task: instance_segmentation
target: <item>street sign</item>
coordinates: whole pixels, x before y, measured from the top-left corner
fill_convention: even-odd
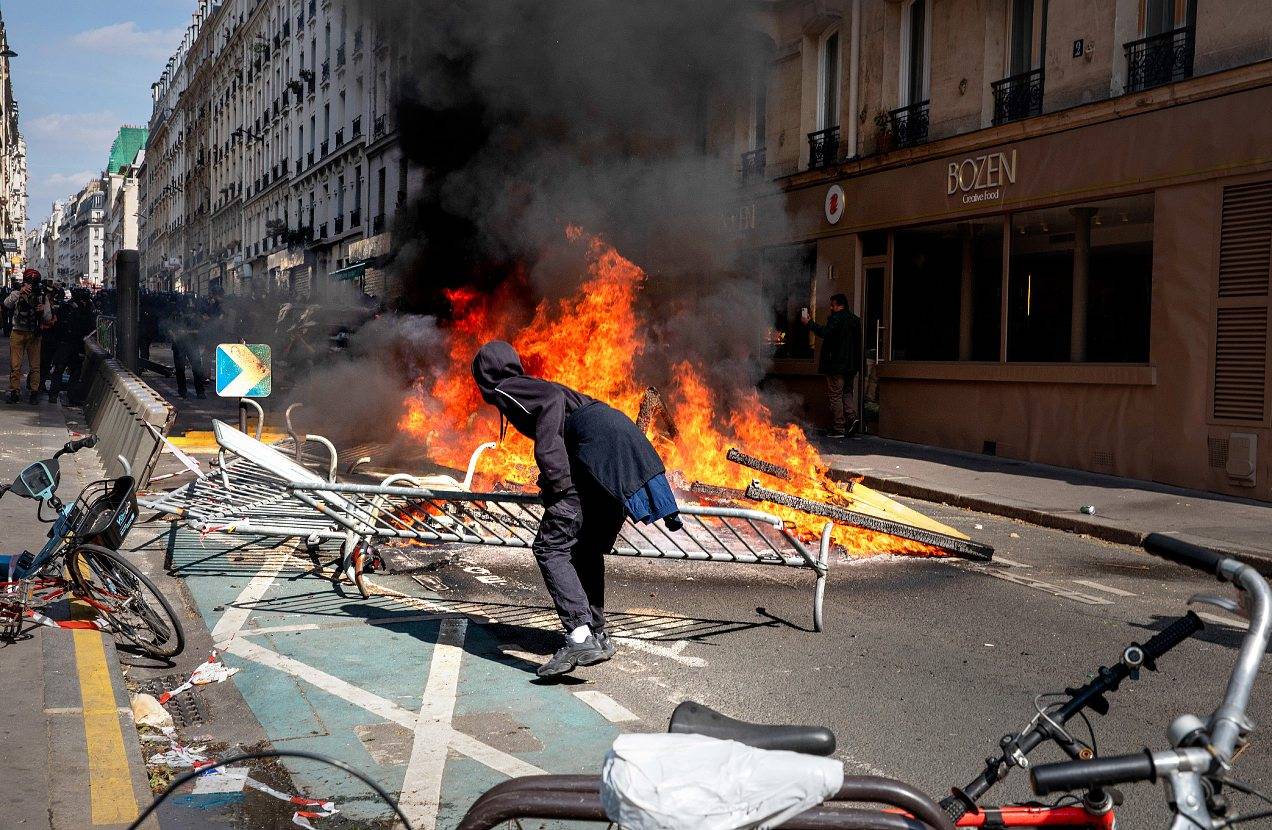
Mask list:
[[[18,252],[20,248],[17,238],[5,238],[0,241],[0,247],[6,252]]]
[[[240,398],[261,398],[269,396],[272,388],[271,349],[268,344],[227,343],[218,345],[216,352],[216,389],[218,396]]]

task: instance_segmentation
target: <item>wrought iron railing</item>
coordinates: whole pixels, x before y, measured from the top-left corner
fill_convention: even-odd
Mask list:
[[[741,155],[741,174],[744,182],[757,180],[763,177],[766,167],[766,150],[764,146]]]
[[[1125,44],[1127,67],[1126,92],[1133,92],[1147,89],[1191,77],[1193,72],[1194,46],[1194,28],[1186,26]]]
[[[352,135],[356,138],[362,135],[362,116],[358,116],[353,119],[352,126]]]
[[[839,128],[836,126],[813,132],[808,134],[809,148],[809,168],[814,169],[826,166],[836,161],[838,157],[839,145]]]
[[[387,121],[386,120],[386,115],[377,115],[374,121],[374,137],[377,138],[385,134]]]
[[[1002,124],[1034,116],[1041,114],[1044,88],[1044,69],[1037,69],[1004,78],[991,84],[994,100],[994,109],[993,124]]]
[[[929,100],[919,102],[889,111],[890,127],[897,147],[908,147],[927,142],[929,130]]]

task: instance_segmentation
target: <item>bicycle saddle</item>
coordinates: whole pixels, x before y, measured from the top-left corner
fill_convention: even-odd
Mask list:
[[[754,724],[730,718],[702,704],[686,700],[675,708],[667,732],[697,734],[724,740],[733,740],[759,749],[784,750],[819,756],[830,756],[836,748],[836,737],[830,729],[818,726]]]

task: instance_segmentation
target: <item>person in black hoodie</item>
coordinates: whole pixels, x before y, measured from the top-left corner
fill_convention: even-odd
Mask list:
[[[610,406],[560,384],[526,375],[514,347],[504,341],[493,341],[482,346],[473,360],[472,373],[484,399],[501,412],[501,439],[505,421],[533,441],[544,511],[532,548],[566,634],[566,644],[536,672],[540,676],[559,675],[610,659],[616,652],[605,629],[603,556],[611,551],[626,516],[646,524],[661,519],[671,531],[681,527],[677,504],[665,477],[665,469],[652,445],[631,419]]]

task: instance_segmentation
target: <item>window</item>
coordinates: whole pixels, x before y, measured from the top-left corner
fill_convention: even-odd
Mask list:
[[[1036,30],[1039,25],[1045,25],[1045,6],[1038,10],[1037,5],[1043,0],[1012,0],[1009,49],[1008,75],[1016,75],[1028,72],[1035,67],[1035,58],[1040,58],[1041,54],[1035,55]]]
[[[907,106],[928,100],[928,73],[930,42],[930,29],[929,0],[911,0],[904,10],[901,47],[903,59],[900,63],[901,75],[899,87],[903,97],[901,104]]]
[[[384,216],[386,207],[386,168],[382,166],[378,169],[377,180],[378,187],[376,217]]]
[[[344,175],[339,175],[336,194],[336,217],[342,217],[344,213],[345,185],[345,179]]]
[[[1001,301],[1003,217],[950,223],[897,232],[894,236],[893,273],[893,358],[900,360],[957,360],[998,361]]]
[[[1013,214],[1008,301],[1008,361],[1065,362],[1147,362],[1152,266],[1153,199],[1152,194]]]
[[[819,91],[817,120],[819,129],[828,129],[839,125],[839,101],[840,85],[839,81],[840,61],[839,29],[832,29],[822,36],[819,53]]]
[[[1171,31],[1175,28],[1175,0],[1146,0],[1144,10],[1145,36],[1151,36]]]
[[[1005,360],[1012,362],[1063,362],[1144,363],[1148,361],[1153,247],[1153,196],[1148,194],[895,231],[892,246],[892,360],[997,361],[1002,359],[1004,313],[1007,321]],[[885,249],[881,239],[863,237],[863,247],[881,254]]]
[[[355,167],[355,176],[354,205],[353,209],[355,213],[361,213],[362,201],[361,197],[362,191],[362,171],[360,165]]]

